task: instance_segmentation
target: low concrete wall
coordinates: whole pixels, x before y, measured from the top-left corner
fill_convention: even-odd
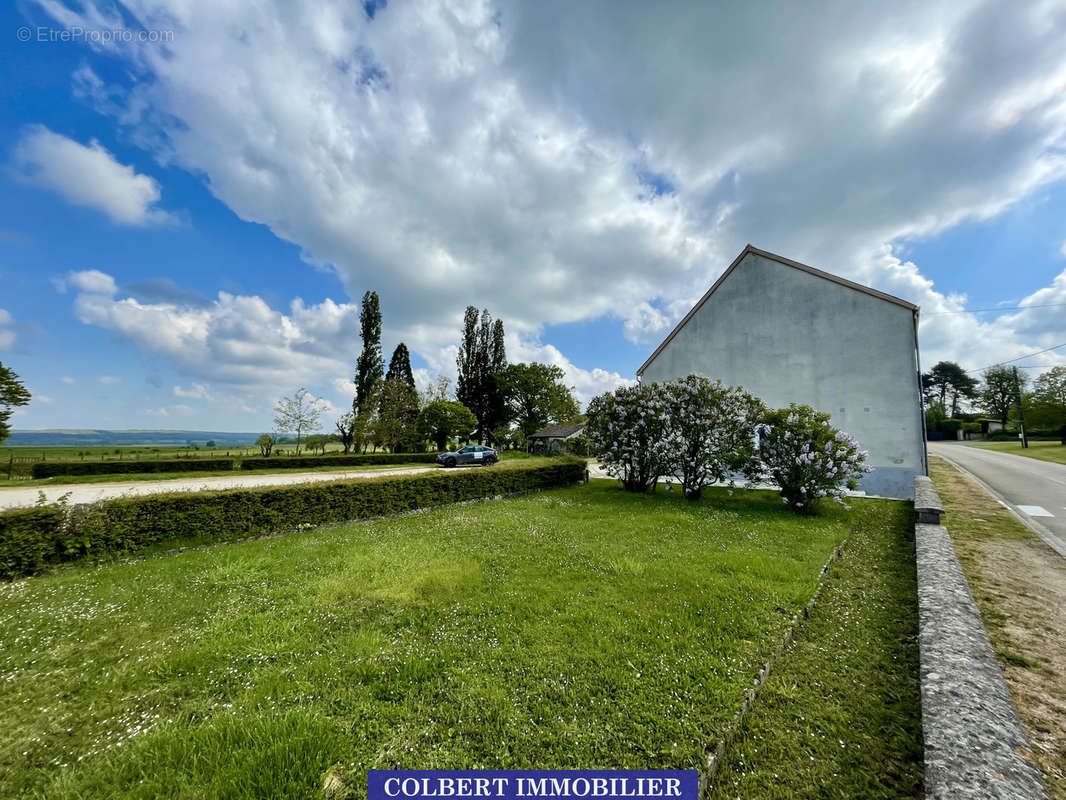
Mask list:
[[[920,631],[919,638],[926,797],[935,800],[990,798],[1021,800],[1047,800],[1040,772],[1019,752],[1028,746],[1003,676],[946,529],[940,525],[919,521],[915,528]],[[926,477],[915,481],[916,509],[920,520],[939,522],[941,502]]]

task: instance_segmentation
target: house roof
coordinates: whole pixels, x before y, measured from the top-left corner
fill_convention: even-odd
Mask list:
[[[670,342],[684,326],[699,310],[711,296],[738,266],[748,254],[754,254],[827,280],[837,284],[901,306],[917,313],[918,306],[894,296],[787,258],[755,247],[749,243],[710,288],[681,320],[636,372],[639,377],[648,366]]]
[[[550,425],[534,433],[531,438],[560,438],[565,439],[584,430],[587,423],[583,422],[578,423]]]

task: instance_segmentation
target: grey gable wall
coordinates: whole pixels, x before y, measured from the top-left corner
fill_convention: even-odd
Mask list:
[[[876,469],[862,480],[862,488],[872,494],[894,497],[912,497],[914,476],[926,472],[912,310],[750,252],[644,370],[642,378],[646,382],[672,380],[695,373],[746,389],[774,408],[800,402],[831,414],[834,426],[853,434],[870,454],[868,463]]]

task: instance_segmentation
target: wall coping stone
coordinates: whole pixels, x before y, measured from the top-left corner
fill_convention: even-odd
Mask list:
[[[918,523],[926,524],[939,525],[943,509],[942,502],[929,477],[921,475],[915,477],[914,486],[914,505]]]
[[[922,717],[925,753],[925,790],[927,800],[986,798],[1021,800],[1047,800],[1040,771],[1022,754],[1028,746],[1016,710],[946,528],[918,522],[915,527],[920,631],[919,635]],[[916,507],[920,481],[916,479]]]

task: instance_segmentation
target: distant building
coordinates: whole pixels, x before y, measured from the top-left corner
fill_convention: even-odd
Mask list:
[[[913,477],[928,473],[917,342],[918,307],[901,299],[748,245],[637,371],[641,381],[671,381],[693,373],[746,389],[774,408],[803,403],[830,414],[834,425],[856,437],[874,469],[860,484],[869,494],[905,498],[913,497]]]
[[[587,422],[577,422],[579,423],[550,425],[536,432],[530,437],[532,448],[535,452],[542,452],[548,454],[569,452],[567,442],[581,435],[586,428]]]

